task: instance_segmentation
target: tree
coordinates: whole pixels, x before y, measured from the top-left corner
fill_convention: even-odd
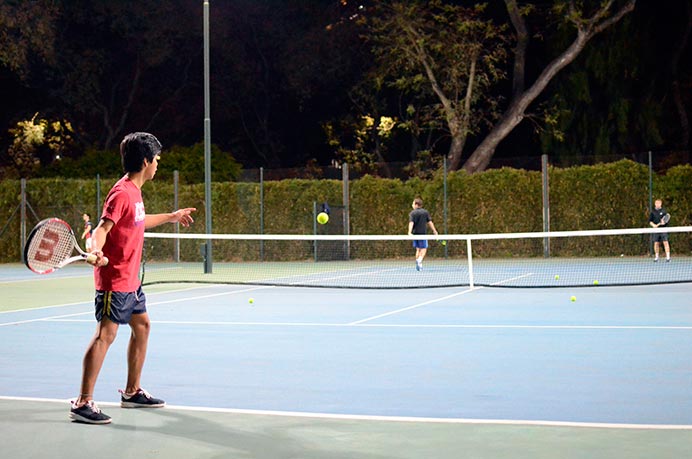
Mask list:
[[[509,105],[500,119],[463,165],[465,170],[471,173],[484,170],[489,163],[499,143],[524,119],[527,108],[545,89],[550,82],[560,71],[573,62],[592,38],[618,22],[634,9],[636,0],[627,0],[617,9],[615,0],[605,0],[600,2],[589,16],[583,4],[588,2],[576,2],[572,0],[557,2],[554,7],[554,13],[562,17],[570,25],[576,29],[576,36],[570,45],[546,66],[531,86],[526,89],[519,83],[524,77],[521,71],[525,67],[526,47],[518,45],[515,51],[514,93]],[[517,34],[517,43],[524,43],[528,38],[524,17],[520,14],[515,0],[504,0]]]
[[[17,1],[4,1],[0,6],[0,64],[8,68],[22,79],[28,78],[30,71],[32,58],[37,57],[39,61],[46,63],[54,61],[55,55],[55,22],[58,16],[58,8],[53,1],[45,0]]]
[[[83,2],[57,1],[61,8],[61,24],[57,51],[60,55],[54,66],[46,70],[46,80],[53,82],[52,93],[80,123],[78,132],[83,143],[109,149],[129,130],[166,129],[177,117],[169,107],[181,97],[181,92],[191,85],[190,66],[200,54],[201,33],[194,21],[196,17],[189,2],[177,1],[160,2],[149,0],[137,2],[122,0],[110,0],[106,2],[94,2],[85,9]]]
[[[692,32],[692,3],[688,0],[684,2],[685,8],[685,23],[681,39],[673,54],[671,61],[671,72],[673,80],[672,85],[672,94],[676,110],[679,118],[680,130],[680,137],[678,145],[683,148],[689,150],[690,146],[690,127],[689,118],[685,107],[682,86],[680,79],[680,63],[684,51],[688,46],[690,35]]]
[[[678,140],[682,132],[675,108],[675,98],[669,96],[674,83],[675,73],[668,64],[675,54],[679,57],[686,44],[679,40],[687,23],[678,3],[672,4],[641,4],[635,13],[623,19],[621,23],[599,37],[597,46],[587,46],[569,70],[555,77],[551,85],[550,96],[545,103],[551,112],[545,129],[539,128],[542,151],[551,155],[551,161],[557,164],[573,164],[585,156],[607,161],[615,155],[639,153],[649,149],[678,148]],[[572,30],[564,30],[554,36],[549,45],[554,50],[564,49],[572,39]],[[661,25],[665,20],[666,28],[661,31]],[[666,47],[655,46],[663,42]]]
[[[324,128],[330,146],[334,147],[336,152],[336,158],[339,162],[348,163],[358,172],[365,173],[373,173],[377,171],[377,163],[383,164],[383,152],[387,147],[388,140],[397,124],[396,120],[390,117],[382,116],[378,120],[368,115],[362,115],[358,120],[352,121],[342,120],[341,124],[337,129],[332,122],[325,123]],[[384,166],[387,177],[391,175],[385,162]]]
[[[43,118],[38,118],[38,112],[31,119],[18,122],[9,132],[13,140],[7,151],[11,160],[10,169],[20,177],[29,177],[35,175],[41,166],[49,164],[55,161],[60,161],[64,153],[73,143],[73,131],[69,122],[62,120],[50,120]]]
[[[373,44],[373,51],[378,63],[375,73],[375,79],[389,79],[388,84],[405,94],[415,95],[424,100],[423,105],[412,110],[423,114],[424,122],[435,122],[445,128],[450,138],[449,168],[458,169],[468,137],[477,133],[484,124],[494,121],[499,100],[489,89],[505,77],[502,67],[506,57],[505,27],[483,17],[484,5],[469,8],[446,4],[439,0],[427,1],[380,3],[370,21],[369,35]]]

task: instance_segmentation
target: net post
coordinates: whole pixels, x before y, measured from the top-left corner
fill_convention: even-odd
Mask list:
[[[472,256],[472,245],[471,240],[470,238],[466,240],[467,242],[467,258],[468,262],[469,282],[469,287],[473,289],[474,287],[473,263]]]
[[[548,156],[546,153],[541,156],[542,170],[542,190],[543,212],[543,232],[550,232],[550,214],[549,191],[549,179]],[[550,237],[545,237],[543,241],[544,258],[550,258]]]

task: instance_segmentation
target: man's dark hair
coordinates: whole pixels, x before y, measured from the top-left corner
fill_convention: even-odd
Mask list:
[[[154,135],[142,132],[136,132],[125,136],[120,145],[120,151],[124,173],[139,172],[142,168],[145,159],[150,162],[162,151],[162,145]]]

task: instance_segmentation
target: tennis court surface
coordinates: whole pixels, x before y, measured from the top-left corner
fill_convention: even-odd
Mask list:
[[[114,419],[110,426],[90,426],[68,421],[69,400],[78,394],[82,355],[94,328],[91,270],[86,266],[70,266],[51,276],[35,276],[19,265],[1,267],[0,336],[4,347],[0,357],[0,417],[3,457],[99,457],[380,458],[618,458],[687,458],[692,442],[692,283],[622,287],[520,288],[455,287],[387,290],[203,284],[157,284],[146,287],[153,327],[143,386],[169,404],[159,410],[121,410],[117,391],[124,383],[128,330],[124,328],[108,354],[94,395],[98,405]]]

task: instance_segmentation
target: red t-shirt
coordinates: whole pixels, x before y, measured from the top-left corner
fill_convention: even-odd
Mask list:
[[[109,264],[104,267],[96,267],[95,271],[95,289],[105,291],[134,292],[140,287],[139,270],[143,245],[145,226],[145,209],[140,189],[125,175],[113,187],[106,198],[101,218],[110,220],[114,223],[106,238],[105,244],[101,249],[105,256],[109,258]]]

